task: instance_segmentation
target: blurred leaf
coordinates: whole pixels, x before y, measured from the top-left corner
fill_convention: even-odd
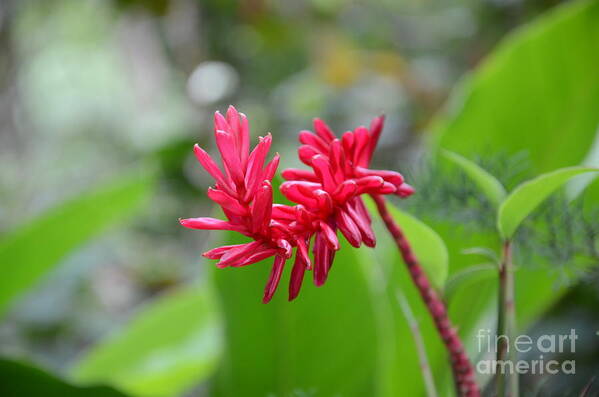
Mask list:
[[[40,369],[21,362],[5,359],[0,359],[0,396],[7,397],[42,396],[47,397],[125,397],[125,394],[106,386],[78,387],[69,384],[55,376],[48,373]]]
[[[442,290],[447,279],[449,262],[447,249],[443,241],[437,233],[423,222],[412,216],[400,210],[388,201],[388,208],[394,219],[404,232],[424,270],[428,275],[432,283],[437,289]],[[376,208],[370,197],[365,197],[365,201],[367,206],[372,213],[376,213]]]
[[[396,298],[398,289],[406,297],[419,323],[435,382],[439,386],[443,384],[443,379],[450,374],[450,370],[443,345],[419,292],[415,287],[408,270],[401,257],[393,241],[380,221],[375,220],[378,243],[374,250],[363,248],[359,253],[362,268],[369,277],[372,299],[374,303],[376,324],[379,337],[377,339],[377,350],[376,393],[367,394],[385,397],[392,397],[400,395],[413,396],[425,396],[424,379],[418,365],[418,352],[414,343],[410,326]],[[445,396],[452,394],[441,393]]]
[[[41,215],[27,222],[5,237],[0,244],[0,271],[3,275],[0,279],[0,316],[6,311],[11,300],[32,286],[63,259],[69,253],[90,239],[104,232],[109,227],[121,222],[133,214],[150,194],[154,178],[133,174],[110,182],[50,209]]]
[[[293,302],[287,302],[287,284],[292,263],[288,262],[277,293],[269,304],[261,304],[262,293],[272,264],[272,258],[247,267],[219,269],[214,270],[215,281],[220,294],[226,322],[226,352],[210,396],[296,396],[327,397],[331,396],[360,397],[372,394],[375,386],[377,343],[376,326],[368,286],[355,255],[356,250],[345,243],[335,259],[327,284],[318,289],[311,281],[312,272],[307,272],[299,297]],[[231,234],[226,243],[240,243],[244,238]]]
[[[161,297],[151,303],[131,320],[127,325],[105,341],[101,342],[77,363],[72,370],[74,379],[84,383],[102,382],[110,384],[137,396],[176,396],[205,380],[212,372],[220,356],[221,346],[220,321],[215,303],[205,286],[192,285]]]
[[[566,166],[578,165],[586,155],[594,139],[599,119],[599,40],[599,1],[571,1],[551,11],[508,37],[485,61],[452,98],[449,120],[440,123],[437,129],[440,146],[467,156],[494,153],[514,154],[524,151],[529,154],[535,174]]]
[[[399,287],[408,298],[420,322],[437,387],[441,395],[453,396],[451,374],[446,353],[427,311],[407,272],[403,263],[386,231],[374,216],[378,242],[375,251],[381,265],[387,265],[387,271],[383,278],[389,283],[389,293]],[[490,270],[483,271],[471,280],[451,286],[446,283],[446,289],[451,296],[449,307],[450,317],[473,361],[480,355],[476,337],[477,330],[481,328],[495,330],[497,286],[497,273]],[[524,331],[532,324],[558,299],[562,296],[566,289],[557,285],[560,276],[560,272],[539,260],[531,260],[531,263],[519,264],[515,274],[516,300],[519,330]],[[383,350],[387,350],[388,359],[395,363],[388,370],[392,391],[384,396],[405,395],[424,395],[423,383],[416,362],[416,350],[405,342],[409,337],[409,329],[390,299],[392,307],[391,334],[396,336],[394,342],[384,341]],[[480,258],[473,255],[463,255],[463,251],[474,246],[489,247],[498,251],[500,243],[497,233],[476,231],[467,224],[426,218],[426,223],[442,237],[449,253],[451,268],[449,281],[456,275],[480,264]],[[368,267],[377,268],[376,263],[366,261]]]
[[[499,207],[499,206],[506,196],[506,192],[502,184],[492,175],[477,164],[456,153],[445,150],[441,152],[443,157],[451,161],[459,166],[473,181],[481,190],[495,207]]]
[[[482,247],[472,247],[474,248],[469,248],[462,251],[463,255],[476,255],[484,257],[490,260],[493,264],[500,265],[500,259],[496,252],[488,248]]]
[[[476,283],[486,279],[491,278],[497,275],[498,269],[497,265],[487,264],[482,264],[480,265],[471,266],[453,275],[448,280],[446,285],[444,297],[446,301],[450,302],[453,295],[458,288],[464,288],[466,285]]]
[[[599,169],[587,167],[569,167],[541,175],[520,185],[507,197],[498,210],[497,225],[500,235],[505,239],[510,239],[522,221],[543,201],[557,189],[574,176],[589,172],[597,172]]]
[[[443,119],[439,118],[435,128],[437,143],[442,147],[466,156],[511,156],[523,152],[527,153],[535,173],[578,164],[584,159],[594,139],[599,119],[599,77],[599,32],[599,1],[573,1],[558,7],[511,34],[452,95],[449,110]],[[497,281],[496,277],[457,287],[450,303],[450,315],[460,334],[471,357],[478,357],[476,330],[482,328],[495,329]],[[519,266],[515,273],[516,300],[519,329],[524,330],[529,326],[562,295],[565,289],[555,287],[560,274],[539,260],[534,260],[530,266]],[[443,239],[450,252],[451,275],[476,264],[478,257],[461,255],[463,249],[476,246],[499,248],[498,238],[493,234],[473,230],[467,225],[444,221],[424,219]],[[444,380],[450,386],[451,377]]]

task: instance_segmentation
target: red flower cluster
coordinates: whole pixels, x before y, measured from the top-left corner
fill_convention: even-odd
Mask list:
[[[364,194],[396,194],[405,198],[414,192],[399,173],[368,169],[370,160],[383,127],[384,117],[376,117],[368,128],[359,127],[338,139],[323,121],[316,119],[314,123],[315,132],[301,131],[299,157],[312,171],[288,169],[281,173],[286,180],[280,188],[285,197],[298,204],[294,206],[274,204],[271,182],[279,162],[278,154],[265,166],[265,162],[271,143],[271,136],[261,137],[257,146],[249,154],[249,129],[246,117],[231,106],[225,118],[219,113],[215,114],[215,138],[222,159],[224,174],[210,156],[198,146],[194,146],[195,156],[216,181],[215,187],[208,190],[208,196],[222,207],[228,221],[209,218],[193,218],[180,220],[183,226],[197,229],[237,231],[254,240],[245,244],[219,247],[206,252],[203,256],[219,260],[217,267],[245,266],[275,255],[274,263],[265,290],[263,301],[268,303],[277,288],[286,261],[296,247],[296,256],[289,287],[289,300],[293,299],[298,295],[306,270],[314,269],[314,283],[319,286],[326,281],[335,253],[340,248],[336,231],[339,230],[352,245],[358,247],[363,243],[372,248],[375,244],[375,238],[371,225],[371,219],[360,196]],[[308,252],[313,237],[314,266]]]

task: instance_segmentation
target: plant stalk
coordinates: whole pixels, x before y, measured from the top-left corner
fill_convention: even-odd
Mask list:
[[[421,296],[449,353],[451,366],[458,394],[462,397],[480,397],[480,392],[475,380],[473,367],[464,349],[463,344],[449,319],[446,306],[430,283],[403,232],[389,212],[384,197],[379,195],[372,195],[380,215],[384,223],[394,240],[408,269],[413,281]]]
[[[518,397],[519,387],[519,382],[518,375],[515,371],[511,373],[502,369],[515,367],[517,358],[517,352],[514,347],[513,343],[515,336],[516,322],[516,318],[514,294],[514,271],[512,259],[512,245],[510,240],[506,240],[503,245],[502,256],[499,277],[499,297],[497,338],[497,364],[496,368],[497,384],[497,392],[499,397]],[[499,365],[506,360],[511,362],[513,366]]]

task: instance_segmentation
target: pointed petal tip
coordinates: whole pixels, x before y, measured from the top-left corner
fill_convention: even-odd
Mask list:
[[[314,284],[316,287],[320,287],[324,285],[325,284],[325,280],[319,279],[314,279]]]
[[[364,243],[367,247],[371,248],[375,248],[376,244],[376,240],[364,239]]]
[[[263,305],[264,304],[268,304],[271,301],[272,297],[273,296],[269,296],[265,295],[262,300]]]
[[[399,197],[404,198],[406,198],[410,196],[415,193],[415,189],[410,185],[406,183],[402,183],[397,189],[396,193]]]

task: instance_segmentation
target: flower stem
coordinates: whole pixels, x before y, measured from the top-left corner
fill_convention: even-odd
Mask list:
[[[404,234],[389,212],[384,197],[379,195],[372,195],[380,215],[393,238],[409,271],[410,275],[433,319],[440,336],[448,351],[458,395],[464,397],[477,397],[481,395],[475,380],[474,370],[460,339],[448,316],[446,306],[430,283]]]
[[[511,373],[500,369],[506,367],[499,364],[506,360],[511,361],[515,367],[517,356],[517,352],[512,344],[515,337],[516,321],[514,294],[514,272],[512,260],[512,248],[511,241],[508,240],[503,243],[502,258],[499,276],[499,296],[497,340],[497,365],[496,369],[497,379],[497,392],[499,397],[517,397],[519,388],[517,373]]]

